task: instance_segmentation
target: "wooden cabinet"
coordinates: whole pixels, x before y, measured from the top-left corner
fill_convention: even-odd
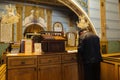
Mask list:
[[[38,80],[61,80],[61,65],[59,64],[55,64],[57,65],[47,65],[39,66],[38,76]]]
[[[78,80],[78,66],[77,61],[76,54],[65,54],[67,55],[62,55],[62,77],[63,75],[62,80]]]
[[[62,78],[61,73],[61,55],[49,55],[47,56],[39,56],[38,59],[38,80],[61,80],[61,76]]]
[[[118,77],[119,73],[119,66],[120,64],[112,61],[104,61],[102,62],[101,63],[101,80],[120,80]]]
[[[109,54],[103,55],[103,61],[101,63],[101,80],[120,80],[120,57],[119,53],[117,54],[118,53],[114,54]]]
[[[7,65],[8,73],[7,71],[8,76],[8,80],[78,80],[78,72],[77,61],[76,54],[61,53],[55,54],[48,54],[32,56],[8,56],[7,59]]]
[[[8,80],[37,80],[37,70],[35,68],[31,67],[32,68],[23,68],[17,69],[19,68],[13,69],[8,70]]]
[[[49,55],[38,56],[38,65],[46,65],[59,64],[61,63],[61,55],[57,54],[59,55],[53,54],[51,55],[47,54]]]
[[[37,56],[24,56],[26,57],[22,56],[18,56],[16,57],[8,57],[8,69],[12,69],[10,68],[14,69],[12,68],[18,68],[31,67],[36,67],[37,65]]]
[[[37,80],[37,71],[36,66],[37,68],[37,57],[35,56],[29,56],[23,57],[25,56],[22,56],[18,57],[8,57],[8,64],[7,62],[8,69],[8,73],[7,71],[8,75],[8,80]]]

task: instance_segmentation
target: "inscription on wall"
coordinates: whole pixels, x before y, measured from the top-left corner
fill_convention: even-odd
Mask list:
[[[12,24],[2,24],[1,27],[1,42],[11,42],[12,40]]]

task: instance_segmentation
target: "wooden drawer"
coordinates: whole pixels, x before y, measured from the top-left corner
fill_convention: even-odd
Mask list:
[[[62,57],[62,63],[71,62],[77,62],[77,55],[76,54],[72,54],[71,52],[71,54],[67,53],[68,54],[63,54]]]
[[[28,67],[32,66],[36,66],[37,64],[37,57],[35,56],[31,56],[33,57],[8,57],[8,68],[14,68],[18,67],[16,68],[20,67],[24,67],[27,66],[25,67],[30,66]]]
[[[38,64],[41,65],[46,64],[44,65],[49,64],[61,63],[61,55],[53,55],[51,56],[39,56],[38,59]]]

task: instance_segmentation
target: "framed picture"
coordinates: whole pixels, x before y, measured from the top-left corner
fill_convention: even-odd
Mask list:
[[[31,39],[25,39],[25,54],[28,54],[33,52],[33,43]]]
[[[35,53],[39,53],[39,55],[42,51],[41,47],[41,43],[34,43],[34,51]]]
[[[63,32],[63,26],[61,22],[55,22],[53,25],[53,31]]]
[[[67,42],[67,46],[76,46],[76,42],[77,34],[73,32],[67,32],[66,34]]]

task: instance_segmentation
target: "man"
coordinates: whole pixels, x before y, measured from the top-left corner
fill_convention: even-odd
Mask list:
[[[87,27],[86,28],[80,29],[79,33],[79,37],[78,52],[78,63],[80,59],[81,61],[82,59],[84,74],[84,80],[100,80],[100,63],[102,60],[101,54],[100,51],[100,42],[99,37],[92,32],[89,31]]]

